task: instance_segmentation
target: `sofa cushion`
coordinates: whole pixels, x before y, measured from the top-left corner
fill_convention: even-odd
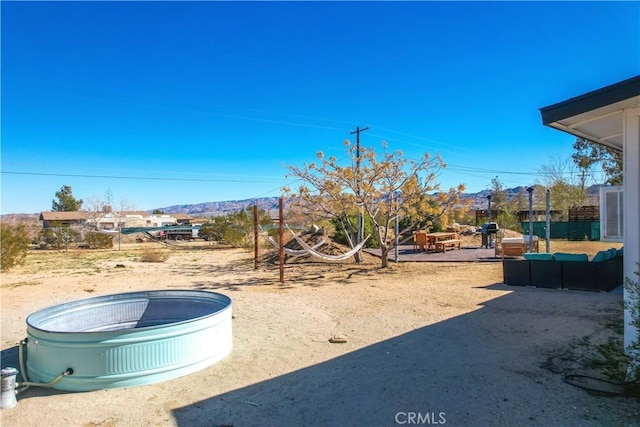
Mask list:
[[[549,261],[553,261],[554,259],[553,254],[549,253],[525,253],[524,256],[525,260],[530,260]]]
[[[560,253],[559,253],[557,252],[553,254],[553,257],[555,261],[588,261],[588,256],[585,254]]]
[[[621,247],[621,248],[617,250],[617,252],[616,256],[619,257],[623,257],[623,251],[624,247]]]
[[[593,257],[592,262],[603,262],[608,260],[611,259],[611,256],[608,250],[606,251],[600,251]]]
[[[503,243],[523,243],[525,242],[523,238],[502,238],[501,241]]]

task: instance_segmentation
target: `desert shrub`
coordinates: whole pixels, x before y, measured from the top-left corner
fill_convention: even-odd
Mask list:
[[[608,342],[597,347],[601,357],[591,362],[596,366],[601,367],[605,375],[614,380],[622,382],[627,381],[640,383],[640,335],[625,348],[622,342],[622,337],[611,338]],[[626,276],[624,286],[629,298],[625,303],[625,307],[629,310],[631,317],[630,325],[640,332],[640,283]],[[640,275],[639,271],[634,272],[636,276]]]
[[[27,233],[22,225],[13,226],[1,224],[0,227],[0,239],[1,261],[0,270],[7,270],[17,265],[23,264],[30,244],[30,240]]]
[[[623,344],[621,336],[610,337],[608,341],[597,346],[598,357],[590,360],[590,366],[600,369],[603,375],[614,381],[624,382],[627,376],[630,359],[623,351]]]
[[[142,252],[140,257],[140,261],[145,262],[150,262],[161,263],[166,261],[169,257],[169,252],[161,248],[145,248]]]
[[[254,228],[253,221],[253,214],[250,208],[249,209],[228,213],[222,216],[213,218],[209,222],[202,225],[199,232],[199,236],[211,241],[216,241],[236,247],[248,248],[253,247],[253,232]],[[266,226],[271,224],[271,218],[266,210],[258,209],[258,221],[261,226]]]
[[[93,249],[108,249],[113,247],[113,240],[112,236],[100,233],[94,232],[89,232],[85,234],[85,241],[88,246]]]
[[[638,331],[640,331],[640,283],[628,277],[625,280],[625,288],[629,296],[626,306],[630,312],[631,316],[631,320],[630,324]],[[629,375],[632,380],[640,381],[640,336],[638,336],[635,341],[632,342],[627,349],[630,360],[630,369]],[[639,271],[634,272],[636,276],[640,276],[640,264],[638,264]]]
[[[198,236],[208,241],[222,241],[222,234],[218,226],[213,222],[209,222],[201,225],[199,231]]]
[[[56,226],[41,230],[40,235],[40,239],[53,247],[57,249],[68,246],[68,244],[77,241],[79,237],[79,233],[71,228],[64,226]]]

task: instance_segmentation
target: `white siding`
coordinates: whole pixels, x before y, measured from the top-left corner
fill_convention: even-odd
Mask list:
[[[624,208],[623,204],[624,194],[622,186],[612,186],[610,187],[602,187],[600,190],[600,237],[601,241],[612,242],[623,242],[624,236],[623,220],[624,216]]]

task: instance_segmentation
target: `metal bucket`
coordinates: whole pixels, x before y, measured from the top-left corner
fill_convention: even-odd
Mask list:
[[[198,371],[218,361],[228,354],[232,347],[232,303],[229,297],[214,292],[182,290],[138,292],[110,295],[71,302],[42,309],[27,317],[27,336],[26,369],[30,382],[50,382],[68,368],[73,369],[73,374],[65,377],[53,386],[58,390],[83,391],[143,385],[162,381]]]

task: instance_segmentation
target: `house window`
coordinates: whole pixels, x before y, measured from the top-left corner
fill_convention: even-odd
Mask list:
[[[621,186],[612,186],[610,187],[601,187],[600,192],[600,231],[601,241],[612,242],[623,242],[623,191]]]

